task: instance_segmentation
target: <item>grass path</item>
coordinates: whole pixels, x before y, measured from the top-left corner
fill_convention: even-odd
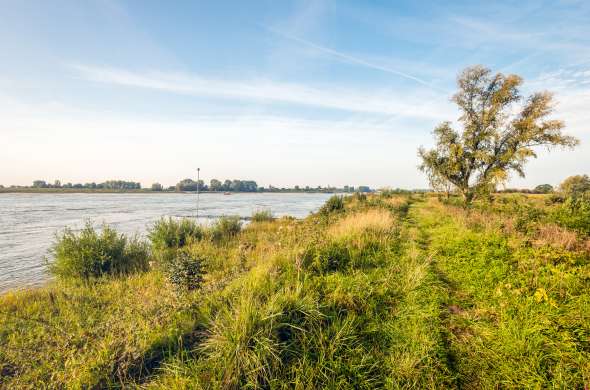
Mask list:
[[[424,255],[431,259],[430,266],[441,289],[440,323],[445,345],[448,367],[458,388],[582,388],[589,383],[590,365],[588,302],[586,295],[588,285],[588,256],[575,257],[570,253],[544,247],[531,249],[514,237],[510,237],[496,230],[480,229],[463,224],[460,217],[433,200],[426,203],[416,203],[409,213],[417,229],[417,243]]]

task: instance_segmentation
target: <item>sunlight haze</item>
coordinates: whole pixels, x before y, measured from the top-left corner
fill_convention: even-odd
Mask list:
[[[204,179],[252,179],[265,186],[368,185],[372,187],[427,188],[427,179],[417,171],[419,145],[432,146],[431,130],[441,121],[457,119],[458,111],[449,100],[456,89],[456,75],[468,65],[483,64],[494,70],[523,76],[523,94],[545,89],[555,92],[558,104],[554,116],[566,122],[566,132],[579,138],[582,144],[572,152],[539,150],[539,158],[528,163],[526,179],[514,178],[508,185],[529,188],[541,183],[557,184],[565,177],[590,165],[589,131],[590,111],[590,4],[586,2],[521,2],[518,10],[509,2],[455,2],[451,5],[434,2],[353,2],[349,1],[247,2],[139,2],[110,0],[78,2],[9,1],[0,3],[0,49],[4,56],[0,64],[0,185],[29,185],[35,180],[85,182],[119,179],[171,185],[186,177],[195,178],[199,166]]]

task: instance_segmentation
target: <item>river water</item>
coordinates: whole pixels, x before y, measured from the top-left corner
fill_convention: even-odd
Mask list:
[[[135,194],[58,194],[0,194],[0,292],[12,289],[41,284],[48,279],[45,264],[49,249],[56,233],[68,226],[75,229],[81,228],[87,219],[97,224],[106,223],[114,227],[121,232],[131,234],[145,234],[147,228],[160,217],[196,217],[196,195],[185,193]],[[247,219],[255,210],[271,210],[275,216],[289,215],[301,218],[318,209],[330,195],[326,194],[299,194],[245,193],[228,195],[206,193],[200,195],[199,210],[199,221],[206,223],[225,215],[237,215]]]

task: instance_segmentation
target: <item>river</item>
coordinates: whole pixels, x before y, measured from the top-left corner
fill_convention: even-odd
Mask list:
[[[137,194],[124,193],[120,194],[64,194],[60,193],[44,194],[0,194],[0,292],[12,289],[41,284],[48,279],[45,260],[56,233],[68,226],[74,229],[80,229],[87,219],[98,225],[104,222],[124,233],[132,233],[145,234],[147,228],[160,217],[196,217],[196,194],[182,193]],[[205,224],[224,215],[237,215],[247,219],[255,210],[271,210],[275,216],[289,215],[294,217],[301,218],[318,209],[330,195],[326,194],[307,194],[245,193],[226,195],[219,193],[205,193],[200,195],[199,210],[199,220]]]

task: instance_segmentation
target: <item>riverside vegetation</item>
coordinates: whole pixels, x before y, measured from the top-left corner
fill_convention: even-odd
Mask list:
[[[46,287],[4,294],[0,299],[0,386],[7,388],[285,389],[398,388],[540,388],[585,389],[590,387],[590,181],[586,175],[568,177],[556,193],[531,195],[492,193],[514,171],[523,177],[526,160],[536,156],[534,147],[576,146],[579,140],[562,133],[564,123],[550,118],[553,97],[547,92],[534,93],[517,112],[514,105],[523,100],[518,88],[523,80],[515,75],[492,74],[490,70],[479,66],[467,68],[458,78],[459,92],[453,97],[462,112],[459,132],[446,121],[435,129],[436,148],[419,150],[423,170],[438,194],[416,194],[393,191],[330,198],[318,212],[305,219],[276,218],[267,210],[258,211],[245,228],[237,217],[222,218],[212,226],[201,226],[190,220],[161,219],[150,228],[148,243],[136,237],[124,237],[106,225],[98,232],[90,224],[78,234],[67,229],[56,238],[50,269],[57,278]],[[540,185],[537,192],[551,192],[551,185]]]
[[[7,293],[0,297],[0,388],[299,388],[584,388],[590,384],[590,279],[588,226],[580,223],[573,204],[586,204],[582,197],[504,194],[476,201],[468,208],[456,205],[457,198],[425,194],[385,194],[332,197],[321,210],[303,220],[275,218],[267,211],[258,212],[245,227],[235,218],[225,218],[207,228],[189,220],[161,219],[150,228],[149,243],[122,236],[107,226],[96,232],[90,225],[77,234],[67,230],[56,238],[51,269],[57,277],[45,287]]]

